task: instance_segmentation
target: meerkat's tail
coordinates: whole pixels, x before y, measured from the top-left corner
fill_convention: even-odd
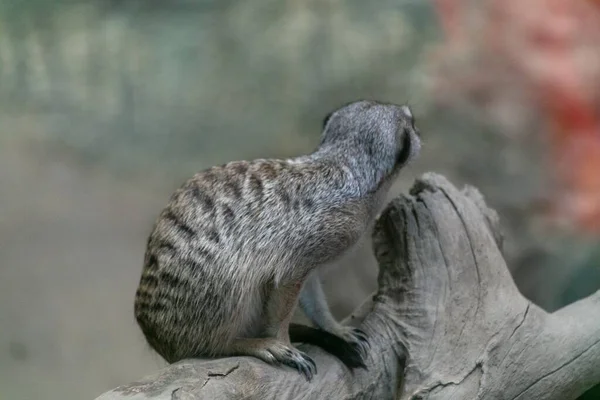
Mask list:
[[[344,339],[324,330],[300,324],[290,323],[289,330],[290,341],[293,343],[304,343],[317,346],[339,359],[345,366],[351,370],[358,368],[367,369],[359,348],[355,345],[344,340]]]

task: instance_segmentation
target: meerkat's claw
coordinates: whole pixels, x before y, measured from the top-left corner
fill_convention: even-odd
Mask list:
[[[349,355],[354,359],[358,367],[366,368],[364,361],[368,357],[368,353],[370,346],[367,336],[365,332],[357,328],[348,327],[344,327],[344,329],[338,334],[355,350],[356,354]]]
[[[276,356],[281,364],[286,365],[297,370],[304,375],[307,381],[311,381],[313,376],[317,373],[317,368],[315,363],[309,356],[302,352],[294,348],[289,348],[284,351],[282,356],[278,357]]]
[[[354,334],[360,341],[365,342],[368,346],[368,338],[365,332],[358,328],[355,328],[352,330]]]

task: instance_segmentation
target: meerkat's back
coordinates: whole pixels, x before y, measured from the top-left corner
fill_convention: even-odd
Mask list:
[[[136,297],[136,317],[143,329],[150,331],[155,344],[151,343],[168,361],[211,352],[217,354],[236,335],[258,335],[263,322],[260,314],[265,293],[260,288],[276,285],[283,280],[302,279],[312,264],[326,262],[360,237],[363,219],[355,217],[365,212],[355,200],[358,193],[344,175],[344,171],[327,162],[311,161],[257,160],[250,162],[240,161],[209,169],[196,175],[175,192],[159,217],[149,238],[142,277]],[[172,342],[175,334],[179,343],[190,341],[179,351],[164,348],[159,342]]]

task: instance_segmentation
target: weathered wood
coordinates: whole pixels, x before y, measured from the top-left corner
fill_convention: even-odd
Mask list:
[[[213,360],[187,360],[170,366],[138,382],[124,385],[100,396],[97,400],[146,399],[408,399],[458,399],[571,400],[600,381],[600,292],[551,314],[531,303],[518,292],[501,254],[502,238],[497,214],[487,207],[480,193],[471,186],[459,191],[441,175],[426,174],[413,185],[410,196],[401,196],[390,205],[377,222],[373,236],[374,249],[380,268],[377,293],[363,304],[347,321],[359,325],[369,335],[371,346],[368,370],[347,371],[340,362],[316,347],[301,346],[318,364],[318,373],[310,383],[294,370],[273,367],[253,358],[244,357]]]

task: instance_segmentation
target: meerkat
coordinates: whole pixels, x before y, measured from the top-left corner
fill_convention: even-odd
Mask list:
[[[259,159],[251,161],[236,161],[210,168],[196,174],[175,191],[155,222],[147,243],[142,274],[135,298],[135,317],[149,345],[169,363],[192,357],[252,356],[274,365],[286,365],[299,371],[310,381],[316,371],[316,365],[310,357],[290,344],[297,341],[313,342],[340,358],[349,368],[364,367],[368,343],[366,333],[340,323],[330,313],[317,271],[335,261],[354,246],[372,227],[376,216],[382,209],[389,190],[402,167],[418,155],[421,143],[410,107],[361,99],[345,105],[330,113],[324,120],[320,144],[311,154],[288,159]],[[298,304],[316,328],[293,324],[290,333],[290,320]]]

